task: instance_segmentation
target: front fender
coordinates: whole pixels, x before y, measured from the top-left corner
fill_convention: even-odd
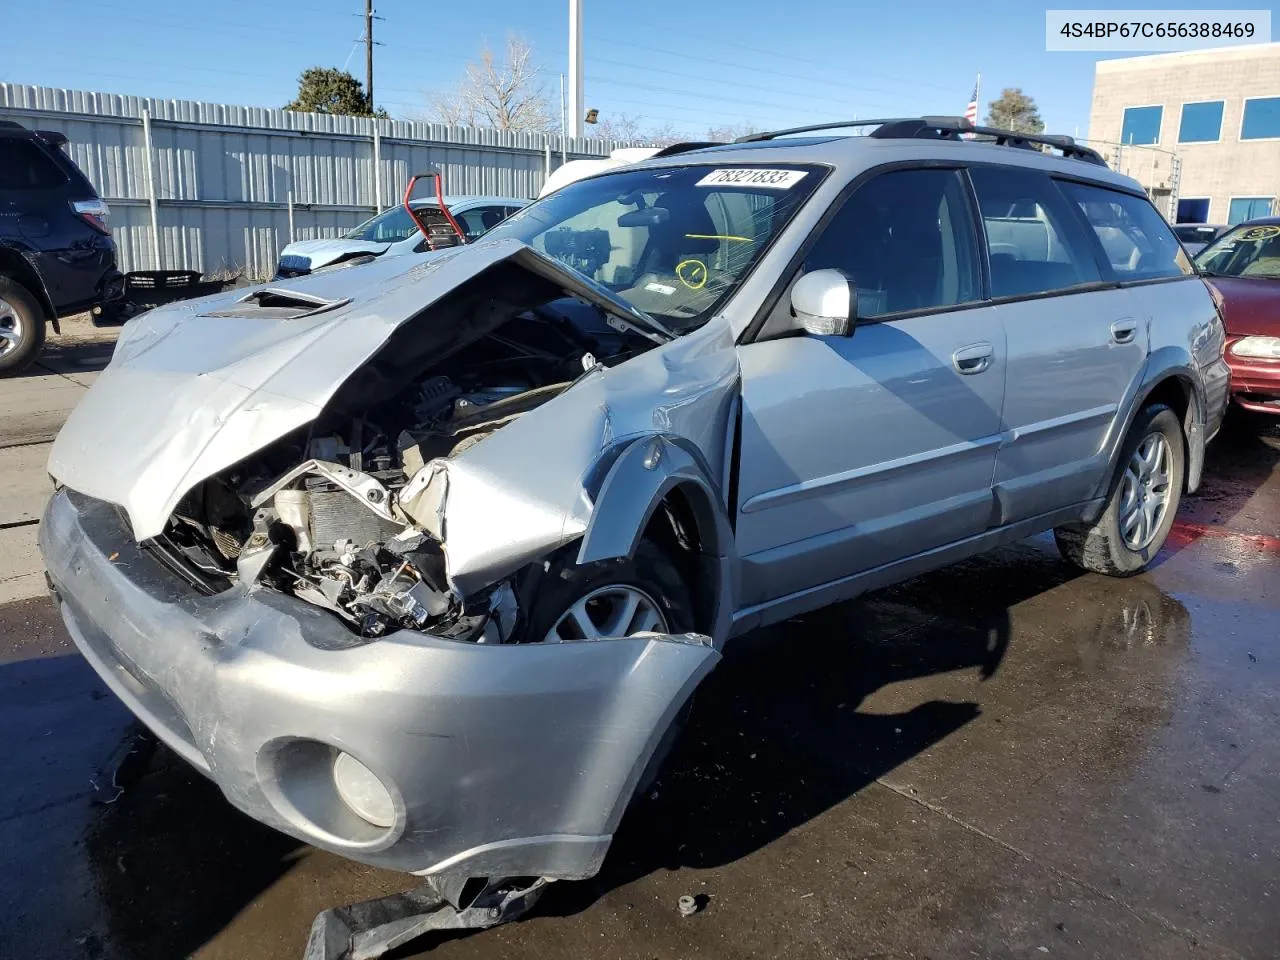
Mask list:
[[[602,480],[577,557],[579,565],[633,555],[653,514],[669,492],[680,488],[694,512],[703,551],[716,565],[716,599],[712,637],[718,647],[727,639],[734,599],[738,594],[738,562],[732,530],[721,495],[702,461],[673,437],[654,435],[635,440],[618,455]]]

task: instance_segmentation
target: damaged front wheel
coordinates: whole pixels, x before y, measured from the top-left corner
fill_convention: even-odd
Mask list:
[[[534,593],[526,608],[529,612],[522,640],[526,642],[561,642],[631,636],[642,632],[687,634],[695,629],[690,591],[678,569],[654,543],[642,539],[631,559],[576,565],[570,554],[550,561],[548,570],[532,586]]]
[[[534,585],[536,592],[524,636],[528,640],[550,643],[634,635],[643,632],[683,634],[695,630],[691,591],[680,571],[661,548],[649,540],[641,540],[631,559],[576,565],[570,555],[551,561],[549,571]],[[635,796],[645,795],[654,783],[692,708],[689,700],[678,711],[658,743],[635,788]]]

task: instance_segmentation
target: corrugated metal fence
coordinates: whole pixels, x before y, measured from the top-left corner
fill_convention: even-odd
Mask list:
[[[412,173],[440,171],[450,194],[485,194],[534,198],[548,173],[566,159],[604,155],[620,143],[413,122],[289,112],[284,110],[146,98],[0,83],[0,119],[14,119],[28,127],[65,132],[70,154],[112,208],[111,222],[123,269],[194,269],[206,274],[243,272],[249,278],[270,277],[280,248],[290,239],[290,201],[295,240],[336,236],[398,201]]]

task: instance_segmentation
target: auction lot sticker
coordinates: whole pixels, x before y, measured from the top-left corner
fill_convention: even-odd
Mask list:
[[[806,176],[807,171],[780,169],[746,168],[717,169],[703,177],[695,185],[701,187],[720,187],[729,186],[760,187],[772,189],[789,189]]]

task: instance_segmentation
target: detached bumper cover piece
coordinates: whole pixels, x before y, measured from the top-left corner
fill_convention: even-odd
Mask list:
[[[611,837],[645,767],[675,713],[719,658],[707,637],[650,635],[582,643],[506,645],[460,643],[406,630],[365,644],[327,613],[279,593],[235,589],[210,597],[196,595],[136,544],[117,507],[63,491],[51,500],[40,528],[40,545],[69,630],[82,653],[121,699],[167,744],[219,784],[229,801],[252,817],[322,848],[377,866],[444,877],[534,876],[577,880],[597,873]],[[351,754],[378,777],[394,798],[394,823],[382,828],[362,819],[343,803],[333,783],[333,763],[341,753]]]

